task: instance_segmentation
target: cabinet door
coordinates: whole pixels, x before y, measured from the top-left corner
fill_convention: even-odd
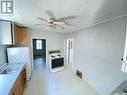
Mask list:
[[[13,36],[13,40],[14,44],[19,45],[23,45],[28,43],[28,39],[27,28],[15,25],[14,24],[14,29],[13,33],[14,31]]]
[[[25,82],[27,82],[23,79],[26,79],[26,70],[25,66],[23,70],[22,70],[15,83],[13,86],[13,87],[10,92],[9,95],[23,95],[23,91],[25,86]]]
[[[0,21],[0,44],[9,45],[7,44],[12,44],[12,32],[11,34],[12,30],[12,23],[9,21]]]
[[[20,28],[20,43],[23,44],[27,44],[28,42],[28,37],[27,28],[21,27]]]

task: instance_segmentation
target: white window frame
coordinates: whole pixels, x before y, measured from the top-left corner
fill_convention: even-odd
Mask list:
[[[42,44],[42,40],[41,39],[37,39],[36,42],[36,49],[39,50],[43,49]]]

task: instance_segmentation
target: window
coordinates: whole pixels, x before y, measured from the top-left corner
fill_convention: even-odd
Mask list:
[[[36,40],[36,49],[38,50],[42,49],[42,40]]]

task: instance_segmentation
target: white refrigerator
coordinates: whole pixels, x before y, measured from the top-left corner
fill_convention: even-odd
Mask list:
[[[26,63],[26,74],[27,80],[30,80],[31,79],[32,67],[31,63],[32,64],[30,53],[30,51],[29,47],[10,47],[12,48],[7,48],[8,63],[10,64],[17,63],[23,64],[21,63]]]

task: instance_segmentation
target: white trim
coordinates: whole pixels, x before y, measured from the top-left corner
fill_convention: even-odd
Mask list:
[[[45,39],[46,41],[46,69],[48,66],[48,57],[47,44],[47,38],[34,37],[31,37],[31,48],[32,60],[32,71],[34,69],[34,65],[33,54],[33,39]]]
[[[73,64],[74,66],[74,38],[67,38],[66,41],[66,62],[67,66],[69,66],[73,69],[74,68]],[[68,48],[68,42],[70,39],[73,43],[72,44],[73,49],[72,50],[72,63],[70,63],[72,64],[68,63],[68,50],[69,46]]]
[[[69,62],[68,64],[68,40],[70,39],[66,39],[66,54],[65,52],[66,56],[66,64],[68,67]]]
[[[127,27],[126,29],[126,33],[125,42],[124,51],[122,63],[121,70],[122,71],[126,73],[127,73]]]

